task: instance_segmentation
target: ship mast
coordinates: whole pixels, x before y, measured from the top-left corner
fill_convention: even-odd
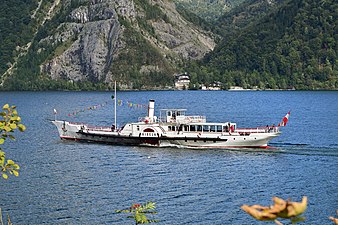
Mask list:
[[[115,79],[114,86],[114,128],[115,126],[114,131],[117,129],[117,117],[116,119],[117,115],[117,102],[116,98],[117,100],[116,91],[116,81]]]

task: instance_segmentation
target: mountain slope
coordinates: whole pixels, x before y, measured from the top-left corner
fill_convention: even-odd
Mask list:
[[[230,11],[231,9],[245,1],[246,0],[174,0],[178,7],[187,9],[188,10],[201,18],[202,18],[209,22],[215,21],[225,13]]]
[[[184,69],[189,72],[194,83],[210,83],[220,80],[227,88],[231,85],[239,85],[245,87],[315,89],[338,89],[337,57],[338,39],[338,3],[333,0],[249,0],[235,7],[215,23],[219,29],[183,8],[177,9],[171,0],[96,0],[33,0],[29,2],[21,0],[7,0],[0,6],[0,90],[10,90],[109,89],[113,80],[118,80],[122,88],[161,88],[172,83],[174,73]],[[209,7],[231,1],[184,0],[188,3],[203,2]],[[215,37],[209,30],[216,31],[218,36],[223,35],[222,40],[215,49]],[[204,57],[202,62],[196,61]]]
[[[33,27],[36,23],[35,18],[35,14],[33,17],[33,11],[38,5],[37,1],[28,2],[23,0],[7,0],[1,2],[0,13],[0,74],[2,74],[15,62],[14,58],[18,56],[20,49],[25,45],[32,39],[34,31],[33,32]]]
[[[127,88],[144,88],[171,84],[174,72],[179,71],[178,67],[184,59],[199,59],[214,48],[215,44],[211,33],[206,32],[182,18],[171,1],[165,0],[161,1],[137,0],[133,1],[123,0],[102,0],[98,1],[80,0],[54,0],[53,4],[38,6],[36,12],[45,16],[45,21],[38,26],[36,33],[29,48],[16,61],[17,63],[13,69],[7,71],[2,77],[5,81],[3,89],[29,89],[37,90],[50,89],[73,89],[104,88],[110,84],[113,80],[117,80]],[[46,12],[41,9],[51,9]]]
[[[259,20],[266,15],[270,13],[275,9],[279,7],[286,0],[248,0],[234,7],[227,13],[222,16],[215,22],[215,26],[217,27],[220,32],[217,33],[230,33],[234,30],[241,29]]]
[[[302,89],[315,89],[319,88],[330,89],[334,89],[338,87],[337,51],[338,43],[337,29],[338,3],[333,0],[318,1],[312,0],[294,0],[292,1],[286,1],[279,7],[262,18],[246,27],[226,36],[222,42],[204,60],[204,66],[214,74],[213,79],[218,77],[230,85],[253,86],[258,86],[264,88],[287,88],[294,87]]]

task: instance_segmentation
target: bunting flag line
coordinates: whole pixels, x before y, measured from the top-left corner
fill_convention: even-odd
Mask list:
[[[108,102],[104,102],[106,103],[98,104],[84,108],[80,110],[77,110],[71,113],[68,113],[68,115],[69,117],[78,115],[80,113],[85,112],[90,110],[94,110],[104,107],[108,105]]]
[[[105,102],[101,104],[98,104],[83,108],[67,114],[68,116],[69,117],[76,116],[83,112],[95,110],[102,108],[110,104],[112,102],[108,101],[110,102]],[[130,109],[147,109],[147,104],[141,104],[132,102],[128,100],[126,100],[118,99],[117,102],[118,106],[126,106]],[[58,113],[56,109],[55,108],[53,112],[54,114],[54,115]],[[114,96],[112,96],[112,99],[114,99]]]
[[[130,108],[142,108],[147,109],[148,106],[145,104],[133,103],[133,102],[126,100],[122,100],[121,99],[117,100],[118,107],[119,106],[127,105]]]
[[[129,101],[118,100],[118,104],[119,106],[123,106],[125,104],[130,108],[143,109],[141,108],[146,109],[147,109],[147,105],[145,104],[134,103]]]

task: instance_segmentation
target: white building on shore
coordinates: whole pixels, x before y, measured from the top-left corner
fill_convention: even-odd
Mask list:
[[[182,73],[184,74],[176,74],[175,77],[175,89],[181,90],[185,90],[189,88],[190,82],[190,75],[186,73]]]

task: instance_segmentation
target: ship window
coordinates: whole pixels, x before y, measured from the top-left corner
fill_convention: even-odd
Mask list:
[[[189,126],[187,125],[184,126],[184,131],[189,131]]]
[[[183,125],[180,125],[178,129],[178,131],[182,131],[183,129]]]
[[[167,111],[167,116],[171,116],[171,111]]]
[[[201,125],[197,125],[197,131],[202,131],[202,126]]]
[[[214,126],[210,126],[210,132],[216,132],[216,126],[212,125]]]
[[[222,132],[222,126],[218,125],[220,126],[217,126],[217,132]]]
[[[203,128],[204,133],[205,132],[209,132],[210,130],[209,131],[209,126],[208,125],[204,125]]]
[[[140,129],[139,125],[138,127],[137,125],[137,131],[141,130]]]
[[[176,129],[176,127],[174,126],[168,126],[168,131],[175,131]]]
[[[195,125],[191,125],[190,127],[190,131],[196,131],[196,126]]]

